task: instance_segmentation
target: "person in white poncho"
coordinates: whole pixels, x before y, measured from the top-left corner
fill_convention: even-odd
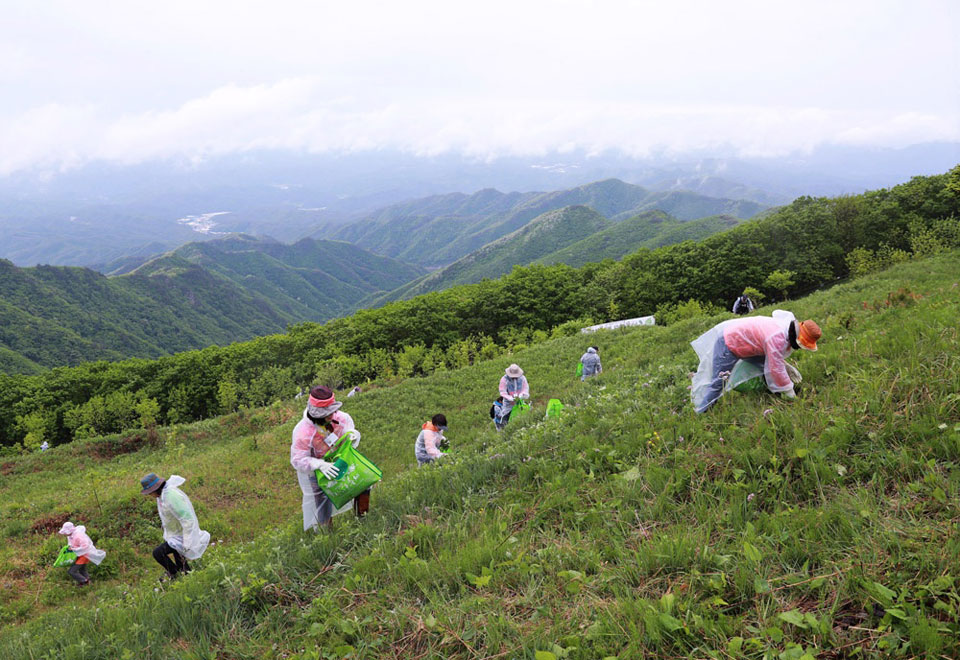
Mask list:
[[[210,535],[207,531],[200,529],[195,511],[189,497],[179,488],[186,480],[182,477],[174,474],[165,482],[153,472],[141,479],[141,494],[157,498],[158,511],[162,525],[164,542],[152,551],[154,558],[164,568],[171,579],[190,571],[188,560],[196,560],[202,556],[209,545]]]

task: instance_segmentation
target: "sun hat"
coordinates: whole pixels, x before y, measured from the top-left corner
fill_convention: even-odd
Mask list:
[[[308,399],[307,414],[312,417],[319,418],[326,417],[342,407],[342,402],[337,402],[331,389],[324,386],[318,386],[311,389],[310,394]]]
[[[59,531],[58,534],[66,535],[70,535],[76,530],[76,526],[72,522],[68,521],[63,524],[63,525]]]
[[[805,320],[799,324],[797,336],[797,341],[800,346],[808,350],[813,351],[817,351],[817,343],[822,333],[820,328],[813,320]]]
[[[141,494],[146,495],[155,492],[164,482],[164,480],[154,473],[150,473],[140,480],[140,482],[142,487]]]
[[[505,371],[506,375],[511,378],[518,378],[523,375],[523,371],[518,365],[514,363],[509,366]]]

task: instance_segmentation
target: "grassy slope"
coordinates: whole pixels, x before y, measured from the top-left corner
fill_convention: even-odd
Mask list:
[[[102,538],[119,510],[131,524],[122,538],[103,541],[124,581],[102,579],[92,591],[75,592],[62,571],[38,570],[53,554],[39,554],[40,535],[8,534],[1,557],[7,614],[19,607],[98,606],[96,612],[61,610],[0,634],[2,657],[36,657],[49,650],[55,657],[345,657],[353,647],[358,657],[532,657],[535,649],[575,658],[660,656],[801,657],[804,651],[836,658],[860,648],[866,656],[950,656],[957,643],[960,468],[960,337],[955,323],[960,294],[956,253],[886,271],[789,304],[798,316],[818,319],[826,333],[819,352],[797,356],[806,381],[800,399],[790,404],[768,396],[731,395],[706,416],[693,416],[687,398],[687,372],[696,366],[688,341],[720,318],[596,335],[607,371],[584,385],[573,380],[572,367],[586,342],[580,337],[556,339],[503,359],[371,392],[347,405],[364,433],[363,448],[387,473],[366,521],[339,520],[334,534],[299,533],[299,492],[286,461],[289,431],[294,407],[283,405],[244,419],[211,420],[180,431],[184,450],[142,451],[108,461],[93,461],[90,443],[77,443],[5,465],[0,497],[4,520],[30,526],[52,510],[71,511]],[[184,474],[205,527],[229,542],[210,551],[202,570],[162,592],[122,585],[155,573],[146,552],[159,538],[150,504],[135,496],[137,476],[149,469]],[[513,359],[525,366],[540,413],[548,395],[561,396],[570,412],[559,421],[519,420],[497,437],[485,413],[500,369]],[[421,419],[439,409],[449,414],[457,459],[439,468],[412,470],[412,441]],[[99,515],[90,487],[94,482],[107,515]],[[277,524],[250,545],[237,543]]]

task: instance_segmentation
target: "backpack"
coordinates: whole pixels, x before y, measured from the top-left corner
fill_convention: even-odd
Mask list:
[[[744,314],[749,313],[749,299],[746,295],[742,295],[737,299],[735,313],[740,314]]]

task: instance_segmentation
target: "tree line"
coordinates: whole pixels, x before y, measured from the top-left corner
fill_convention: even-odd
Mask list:
[[[918,177],[894,188],[835,198],[802,197],[764,217],[698,242],[690,241],[653,250],[643,249],[617,261],[610,260],[574,268],[564,265],[518,267],[502,278],[457,287],[366,310],[322,324],[304,323],[290,326],[286,333],[154,359],[91,362],[32,375],[0,375],[0,448],[34,447],[44,440],[59,444],[80,436],[100,435],[135,427],[188,422],[292,396],[315,380],[345,388],[374,379],[421,375],[497,356],[522,344],[545,340],[552,333],[575,332],[581,323],[660,313],[670,320],[681,317],[684,309],[724,308],[748,286],[775,300],[801,295],[840,279],[908,258],[960,246],[960,169],[959,165],[946,174]]]

